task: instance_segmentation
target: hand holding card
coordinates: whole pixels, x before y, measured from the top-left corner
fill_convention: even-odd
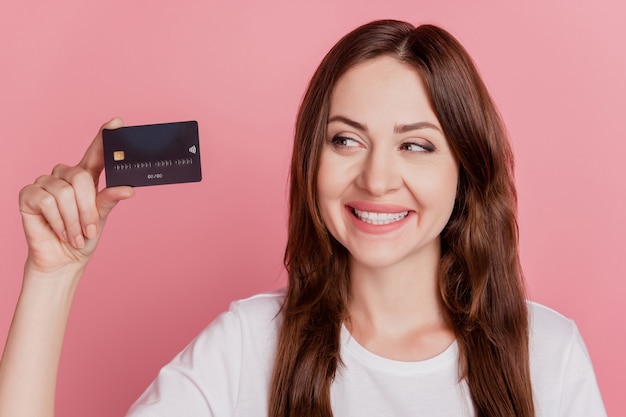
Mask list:
[[[106,183],[107,187],[126,185],[133,187],[201,181],[202,176],[200,159],[198,125],[195,121],[156,124],[124,127],[117,129],[103,129],[103,142]]]

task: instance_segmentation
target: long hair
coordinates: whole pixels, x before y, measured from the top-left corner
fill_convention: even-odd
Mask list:
[[[281,327],[270,391],[269,413],[270,417],[331,417],[330,387],[340,363],[340,328],[347,315],[347,303],[350,286],[347,250],[328,233],[323,224],[316,198],[316,181],[321,149],[326,135],[330,96],[337,81],[347,70],[364,61],[383,56],[390,56],[413,66],[422,77],[432,106],[460,166],[457,196],[451,218],[441,234],[440,292],[459,346],[459,378],[467,381],[477,417],[533,417],[534,411],[530,374],[528,320],[523,281],[518,255],[517,200],[513,177],[513,156],[501,119],[469,55],[454,37],[444,30],[432,25],[414,26],[404,22],[385,20],[363,25],[345,36],[326,55],[309,84],[297,117],[291,172],[288,238],[284,261],[288,272],[288,287],[281,313]]]

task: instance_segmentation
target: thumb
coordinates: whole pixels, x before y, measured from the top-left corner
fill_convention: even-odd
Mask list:
[[[78,165],[89,172],[92,176],[96,184],[100,175],[100,174],[104,167],[103,146],[103,130],[108,129],[116,129],[122,127],[124,124],[120,118],[114,118],[102,125],[97,134],[89,146]]]
[[[119,201],[131,198],[136,194],[134,188],[127,186],[118,186],[120,187],[104,188],[99,192],[96,198],[96,202],[101,220],[101,225],[105,222],[109,214],[117,204]]]

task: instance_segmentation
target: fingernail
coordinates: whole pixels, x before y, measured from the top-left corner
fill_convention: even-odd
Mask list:
[[[86,235],[87,239],[91,239],[95,238],[97,233],[97,229],[96,225],[92,224],[91,224],[86,227]]]
[[[79,234],[75,236],[75,243],[77,248],[80,249],[84,248],[85,244],[85,242],[84,238],[82,234]]]

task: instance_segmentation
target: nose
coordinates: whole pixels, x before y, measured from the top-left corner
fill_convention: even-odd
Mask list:
[[[382,196],[390,192],[399,188],[402,184],[402,178],[399,171],[399,162],[394,159],[392,152],[384,149],[372,149],[367,157],[363,162],[360,173],[356,182],[357,186],[367,191],[374,196]]]

